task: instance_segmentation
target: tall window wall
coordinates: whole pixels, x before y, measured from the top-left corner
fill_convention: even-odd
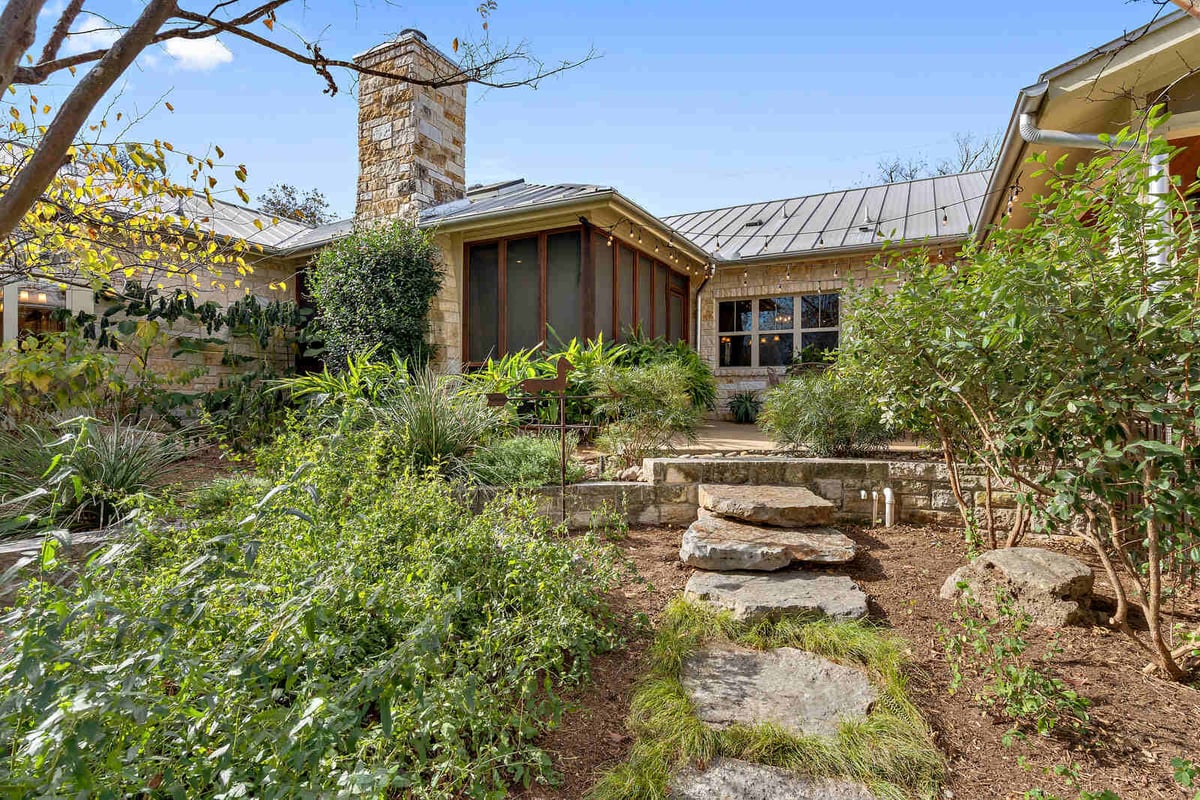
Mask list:
[[[574,337],[591,338],[602,334],[606,341],[619,341],[639,326],[647,336],[661,336],[672,341],[687,340],[690,304],[689,279],[651,255],[584,227],[578,227],[466,244],[465,250],[465,296],[464,331],[466,359],[471,364],[543,343],[567,342]]]

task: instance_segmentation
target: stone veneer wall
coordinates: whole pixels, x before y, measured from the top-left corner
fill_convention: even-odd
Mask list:
[[[897,498],[897,522],[961,526],[946,467],[941,463],[905,461],[768,457],[750,458],[658,458],[645,460],[642,473],[650,479],[645,482],[595,482],[567,486],[566,511],[569,528],[587,528],[594,514],[606,509],[617,512],[631,525],[688,525],[698,517],[698,486],[705,483],[805,486],[834,504],[836,519],[867,524],[871,517],[871,490],[880,492],[878,512],[881,518],[884,512],[882,489],[891,487]],[[545,487],[533,491],[538,500],[541,512],[554,521],[561,520],[559,488]],[[969,503],[983,503],[977,495],[983,488],[982,470],[965,469],[959,478]],[[993,498],[1002,518],[1011,498],[998,494]],[[495,492],[487,489],[477,499],[478,503]],[[860,492],[867,491],[867,500],[861,499]]]
[[[366,220],[415,215],[420,208],[463,198],[465,190],[465,139],[466,85],[430,88],[363,73],[358,88],[359,170],[356,218]],[[459,66],[431,45],[420,32],[408,29],[392,42],[382,44],[355,58],[358,66],[429,79],[446,78],[459,74]]]
[[[870,263],[879,255],[878,250],[839,257],[817,258],[785,264],[719,268],[701,294],[699,353],[714,370],[718,383],[717,416],[730,418],[725,406],[732,395],[741,391],[760,391],[766,389],[770,373],[783,374],[783,367],[721,368],[718,363],[717,304],[721,301],[788,295],[831,293],[844,294],[851,285],[862,286],[872,282],[879,276]],[[949,258],[953,248],[946,247],[944,252]]]

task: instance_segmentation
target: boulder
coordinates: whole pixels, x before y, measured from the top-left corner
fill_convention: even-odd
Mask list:
[[[689,580],[685,589],[685,597],[730,610],[736,620],[779,619],[785,617],[826,617],[836,620],[855,620],[867,616],[867,596],[852,579],[846,576],[787,570],[773,573],[726,573],[698,571]]]
[[[698,490],[699,507],[722,517],[753,523],[783,527],[807,527],[829,525],[833,520],[834,505],[804,487],[702,484]]]
[[[714,728],[771,723],[797,735],[835,737],[841,720],[860,720],[866,717],[878,696],[863,671],[834,663],[804,650],[789,648],[759,651],[723,646],[710,646],[699,650],[684,659],[681,674],[682,685],[695,707],[698,719]]]
[[[854,541],[831,528],[809,528],[801,529],[771,528],[745,524],[714,516],[702,516],[688,528],[683,537],[679,558],[684,564],[706,570],[729,571],[738,570],[771,571],[781,569],[794,561],[818,563],[847,563],[857,555]]]
[[[1091,621],[1091,596],[1095,576],[1090,568],[1076,559],[1054,551],[1032,547],[1015,547],[985,552],[953,573],[942,586],[940,597],[952,600],[961,594],[959,583],[965,584],[972,595],[988,613],[996,613],[996,594],[998,590],[1006,592],[1012,596],[1016,608],[1030,615],[1035,624],[1047,627],[1058,627]]]
[[[816,778],[798,775],[779,768],[729,758],[717,757],[702,770],[691,764],[673,775],[668,783],[668,797],[672,800],[873,800],[873,796],[865,786],[840,779]]]

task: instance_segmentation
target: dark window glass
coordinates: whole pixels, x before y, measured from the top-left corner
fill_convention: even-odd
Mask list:
[[[468,300],[468,359],[472,362],[480,362],[498,353],[498,300],[499,282],[498,278],[499,244],[474,245],[469,249]]]
[[[736,335],[719,337],[719,363],[721,367],[746,367],[751,366],[751,337],[747,335]]]
[[[839,299],[837,294],[826,294],[822,295],[809,295],[802,297],[802,328],[825,328],[838,326],[839,312]]]
[[[778,297],[776,298],[763,298],[759,300],[759,329],[764,331],[769,330],[789,330],[793,328],[794,320],[794,297]]]
[[[644,255],[638,255],[638,322],[646,336],[653,336],[655,332],[652,323],[652,301],[653,261]]]
[[[752,301],[747,300],[720,302],[719,307],[719,330],[723,332],[727,331],[732,332],[749,331],[751,327],[751,315]]]
[[[635,269],[635,256],[633,251],[624,247],[620,248],[618,267],[619,329],[618,333],[624,338],[633,327],[635,318],[634,291]]]
[[[581,241],[579,232],[571,231],[547,235],[547,285],[548,289],[547,308],[548,325],[547,338],[551,344],[564,343],[581,335]]]
[[[669,328],[670,332],[669,337],[671,341],[680,341],[684,339],[685,321],[685,307],[684,296],[677,292],[672,292],[670,296],[669,315]]]
[[[618,248],[607,243],[607,238],[593,233],[592,242],[595,290],[595,334],[603,334],[605,342],[614,340],[613,319],[614,286],[613,282],[615,253]]]
[[[793,333],[773,333],[759,336],[759,366],[780,366],[787,365],[792,362],[793,348]]]
[[[511,352],[535,347],[541,343],[543,337],[539,318],[538,299],[540,295],[540,272],[538,260],[538,237],[508,241],[506,256],[506,294],[507,322],[506,351]]]
[[[837,349],[839,334],[835,331],[828,332],[802,333],[802,343],[801,356],[803,361],[823,361],[823,354]]]
[[[669,269],[664,265],[656,261],[655,294],[655,335],[664,337],[668,336],[667,321],[667,312],[669,277]]]

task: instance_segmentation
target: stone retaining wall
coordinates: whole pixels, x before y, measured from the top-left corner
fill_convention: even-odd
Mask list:
[[[646,482],[593,482],[567,486],[566,515],[570,528],[586,528],[594,515],[606,509],[619,513],[631,525],[687,525],[696,519],[698,485],[708,483],[805,486],[835,504],[837,520],[869,523],[871,515],[871,490],[880,492],[878,512],[882,518],[884,510],[882,490],[889,486],[896,495],[898,522],[962,525],[944,464],[908,461],[769,457],[707,458],[682,457],[646,459],[642,467]],[[555,521],[561,519],[559,488],[545,487],[534,490],[544,514]],[[959,477],[969,504],[982,503],[983,473],[968,469]],[[1012,505],[1010,498],[997,492],[992,499],[999,519],[1005,518],[1004,510]],[[477,502],[481,502],[492,492],[483,492]]]

